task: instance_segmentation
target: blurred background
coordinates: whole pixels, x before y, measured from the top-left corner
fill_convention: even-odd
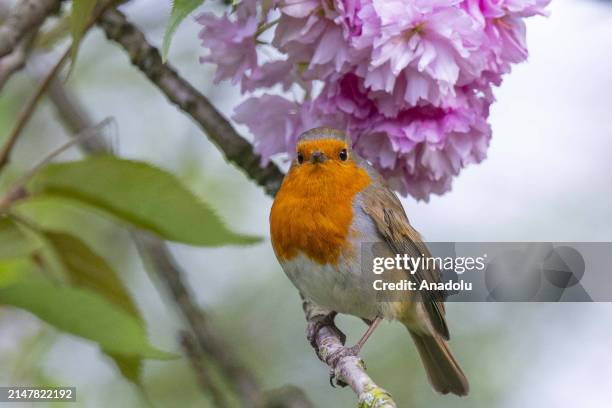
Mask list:
[[[487,160],[464,170],[454,182],[452,191],[425,204],[402,199],[412,224],[430,241],[612,241],[612,69],[612,2],[581,0],[555,0],[549,8],[551,16],[527,19],[530,61],[515,67],[497,90],[490,120],[494,132]],[[317,407],[354,407],[356,398],[350,390],[329,387],[327,368],[317,359],[305,338],[305,323],[298,294],[277,264],[269,242],[268,217],[272,199],[227,163],[189,118],[170,104],[128,60],[123,50],[108,41],[97,27],[89,33],[81,47],[78,64],[65,86],[78,97],[96,123],[109,116],[114,122],[104,130],[115,151],[123,157],[144,160],[171,171],[218,211],[234,230],[266,237],[263,243],[251,247],[204,249],[172,244],[173,254],[188,273],[188,283],[218,328],[269,390],[290,383],[302,388]],[[370,374],[380,385],[389,390],[400,407],[609,407],[612,400],[612,305],[603,303],[526,304],[450,303],[447,310],[452,337],[451,346],[472,383],[469,398],[441,397],[432,392],[409,336],[400,325],[384,323],[362,351]],[[91,343],[55,331],[27,313],[8,308],[0,308],[0,385],[52,384],[77,386],[79,401],[65,406],[102,407],[150,407],[139,390],[124,379],[106,357]],[[129,288],[146,319],[152,343],[165,350],[180,351],[176,336],[182,322],[141,262],[127,232],[106,219],[91,216],[71,208],[58,208],[39,203],[29,210],[42,224],[75,231],[111,262]],[[229,118],[241,95],[228,84],[212,85],[212,67],[198,64],[198,57],[204,53],[197,37],[199,26],[190,18],[178,29],[168,59]],[[192,407],[212,406],[199,390],[188,362],[183,360],[145,362],[144,389],[154,407]],[[19,174],[68,138],[51,103],[44,100],[18,145],[9,171]],[[37,73],[48,71],[51,59],[42,58],[14,77],[0,93],[0,137],[5,138],[37,81]],[[161,44],[171,2],[164,0],[135,0],[123,9],[157,47]],[[353,344],[365,328],[356,318],[340,317],[338,323]],[[67,152],[62,159],[77,158],[76,152]]]

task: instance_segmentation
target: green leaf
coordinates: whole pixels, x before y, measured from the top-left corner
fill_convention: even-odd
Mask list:
[[[50,50],[57,44],[71,34],[71,15],[63,15],[56,23],[47,30],[43,30],[39,31],[34,44],[35,48],[41,48],[45,50]]]
[[[140,313],[131,298],[118,276],[105,260],[89,248],[84,242],[72,235],[61,232],[46,231],[44,235],[55,251],[66,271],[71,284],[75,286],[96,292],[112,303],[120,307],[126,312],[140,319]]]
[[[257,242],[258,238],[235,233],[226,228],[215,212],[181,184],[173,175],[146,163],[120,159],[112,156],[103,155],[90,157],[81,161],[52,164],[39,172],[32,180],[29,186],[31,193],[38,194],[43,193],[78,200],[106,211],[136,226],[153,232],[166,239],[199,246],[215,246],[227,244],[247,244]]]
[[[30,280],[40,278],[40,269],[39,267],[32,258],[15,258],[17,259],[3,260],[0,261],[0,287],[6,286],[22,280]]]
[[[123,376],[135,384],[141,384],[141,378],[143,366],[143,359],[139,357],[126,356],[114,353],[105,352],[107,355],[112,358],[114,362]]]
[[[79,45],[84,33],[93,14],[93,12],[97,3],[97,0],[73,0],[72,5],[72,11],[70,19],[70,29],[72,36],[72,48],[71,52],[72,66],[74,66],[78,52]]]
[[[40,246],[37,243],[27,237],[13,221],[7,218],[2,218],[0,221],[0,259],[6,259],[19,258],[30,255],[33,252]]]
[[[138,357],[158,359],[165,359],[174,358],[174,355],[157,349],[149,343],[144,329],[137,319],[124,311],[119,307],[108,302],[102,296],[87,290],[75,288],[58,286],[43,282],[18,282],[0,288],[0,304],[6,304],[26,310],[59,329],[68,333],[96,342],[104,351],[128,357]]]
[[[162,58],[164,62],[167,60],[169,50],[172,38],[176,30],[183,20],[195,10],[199,6],[204,3],[204,0],[174,0],[170,17],[166,27],[166,30],[164,36],[162,50]]]
[[[61,263],[70,281],[74,286],[90,290],[101,295],[108,301],[118,306],[138,320],[139,324],[144,326],[144,322],[130,295],[117,275],[104,259],[97,254],[78,238],[67,233],[47,231],[45,235],[46,240],[52,247],[57,257]],[[109,356],[113,359],[124,376],[133,382],[138,383],[142,366],[142,359],[124,356],[108,352]]]

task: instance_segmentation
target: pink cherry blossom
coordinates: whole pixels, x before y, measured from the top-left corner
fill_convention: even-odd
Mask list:
[[[501,85],[503,76],[509,73],[513,64],[525,61],[528,56],[524,18],[544,14],[550,0],[290,0],[266,2],[243,0],[232,13],[219,18],[207,13],[198,19],[204,26],[201,35],[203,45],[211,51],[202,61],[217,64],[216,80],[229,79],[251,96],[236,108],[235,121],[246,126],[254,137],[255,148],[265,163],[271,156],[281,153],[293,154],[296,139],[301,132],[320,125],[338,127],[350,135],[356,150],[368,160],[401,192],[422,199],[450,190],[453,178],[466,166],[484,160],[491,135],[488,119],[490,105],[495,101],[493,88]],[[275,24],[270,43],[260,41],[259,34]],[[260,89],[271,89],[271,93],[261,94]]]
[[[200,58],[200,63],[213,63],[217,65],[215,80],[216,84],[224,79],[231,79],[233,84],[239,83],[248,72],[252,72],[257,66],[257,56],[256,45],[254,36],[257,30],[258,24],[256,16],[249,16],[240,20],[231,20],[227,14],[220,18],[210,13],[204,13],[197,18],[198,22],[204,26],[199,35],[203,46],[209,49],[210,54]]]

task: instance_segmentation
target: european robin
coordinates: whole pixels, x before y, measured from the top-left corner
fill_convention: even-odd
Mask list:
[[[415,344],[433,388],[443,394],[467,395],[469,388],[468,381],[448,347],[449,334],[445,319],[444,305],[440,298],[417,294],[409,291],[402,292],[399,299],[381,299],[372,293],[371,281],[363,278],[362,261],[364,257],[405,255],[414,256],[431,256],[419,233],[412,227],[398,198],[385,184],[382,178],[373,167],[354,152],[344,133],[330,128],[317,128],[306,132],[298,138],[296,156],[275,198],[270,215],[271,238],[274,251],[284,271],[304,297],[329,312],[332,321],[337,312],[362,318],[370,327],[352,350],[356,355],[382,319],[398,321],[407,328]],[[439,270],[422,268],[414,273],[399,269],[395,270],[393,279],[440,281]],[[377,252],[367,254],[363,251]]]

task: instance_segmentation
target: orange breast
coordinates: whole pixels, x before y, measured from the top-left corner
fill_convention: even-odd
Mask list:
[[[324,165],[297,166],[293,168],[286,177],[274,201],[270,216],[271,237],[274,250],[279,260],[291,260],[301,252],[320,264],[336,264],[343,250],[348,244],[349,233],[358,233],[350,230],[353,218],[353,201],[356,194],[368,186],[370,182],[367,172],[357,166],[354,162],[348,163],[329,162]]]

